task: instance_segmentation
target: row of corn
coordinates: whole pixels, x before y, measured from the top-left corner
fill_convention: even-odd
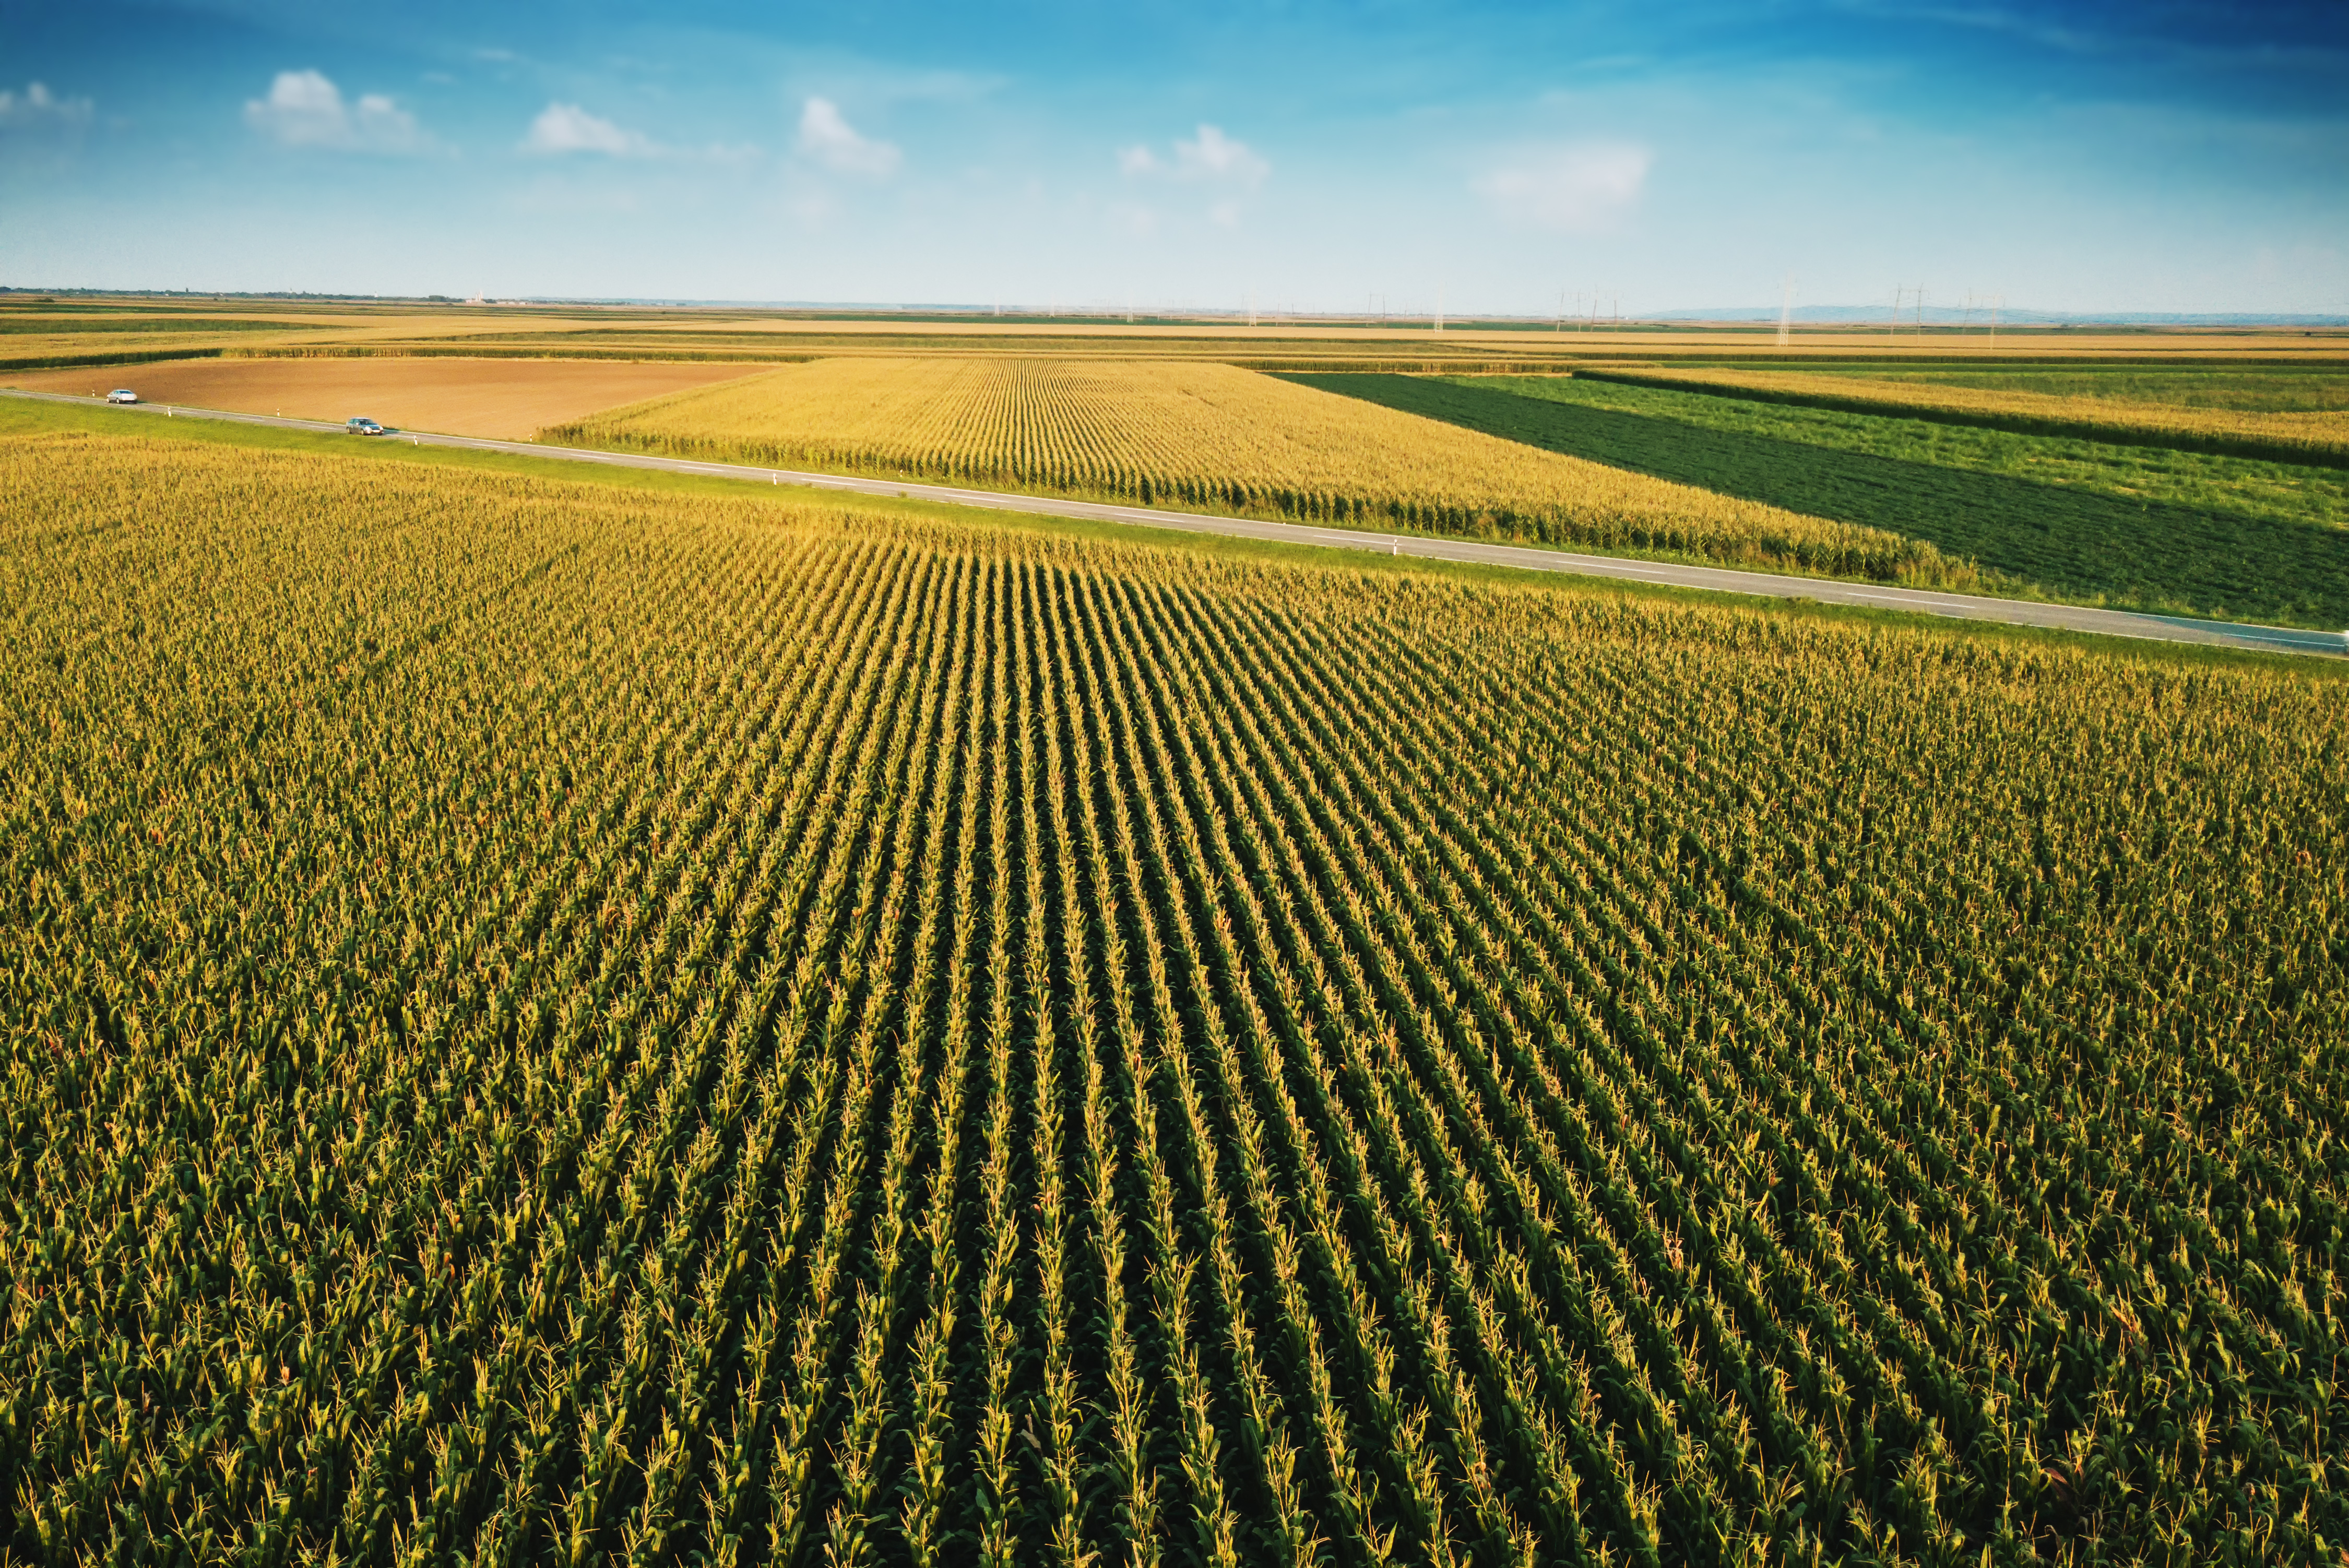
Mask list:
[[[1487,590],[834,513],[117,438],[1,445],[14,630],[0,672],[4,1179],[0,1192],[0,1426],[13,1554],[36,1560],[1214,1563],[2322,1562],[2344,1545],[2343,1042],[2349,1039],[2349,735],[2322,673],[2201,665],[1558,592]]]

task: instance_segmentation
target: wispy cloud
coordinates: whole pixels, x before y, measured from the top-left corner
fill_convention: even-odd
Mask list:
[[[1896,22],[1920,22],[2013,36],[2049,48],[2081,54],[2107,53],[2120,46],[2120,36],[2082,28],[2046,15],[2033,14],[2031,8],[1943,4],[1910,4],[1906,0],[1843,0],[1844,8],[1857,15]]]
[[[1510,222],[1565,232],[1601,231],[1613,227],[1636,205],[1654,160],[1650,150],[1628,143],[1593,142],[1537,150],[1515,160],[1472,181],[1472,188]]]
[[[645,134],[591,113],[577,104],[552,102],[533,119],[518,150],[527,154],[557,158],[584,153],[616,159],[658,160],[739,166],[753,162],[764,155],[754,144],[713,144],[701,148],[684,148],[656,141]]]
[[[533,120],[521,146],[523,151],[543,155],[591,153],[617,157],[649,157],[658,150],[640,132],[624,129],[613,122],[590,113],[578,105],[551,102]]]
[[[378,153],[409,153],[428,150],[431,145],[411,115],[386,95],[366,94],[348,105],[336,84],[316,69],[278,72],[266,98],[246,101],[243,116],[249,127],[285,146]]]
[[[1216,125],[1202,123],[1193,139],[1174,141],[1171,158],[1163,158],[1145,144],[1121,149],[1117,155],[1121,172],[1130,178],[1163,175],[1178,181],[1226,184],[1253,191],[1271,174],[1271,163],[1242,141],[1228,136]]]
[[[823,97],[806,98],[799,123],[797,145],[801,154],[835,173],[879,180],[893,174],[902,163],[902,153],[894,144],[861,135],[849,124],[834,102]]]
[[[1208,202],[1204,214],[1209,223],[1223,228],[1237,228],[1243,217],[1242,197],[1256,191],[1271,175],[1272,166],[1265,157],[1213,124],[1201,123],[1191,139],[1176,139],[1165,155],[1143,143],[1122,148],[1116,152],[1120,173],[1128,180],[1169,181],[1196,187]]]
[[[1215,181],[1228,181],[1251,189],[1262,182],[1271,172],[1270,163],[1242,142],[1227,137],[1214,125],[1201,124],[1195,140],[1175,142],[1177,177]]]
[[[35,80],[21,93],[0,88],[0,129],[79,129],[88,127],[94,116],[94,102],[88,98],[58,98],[44,84]]]

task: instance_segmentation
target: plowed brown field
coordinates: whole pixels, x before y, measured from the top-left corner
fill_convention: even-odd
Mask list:
[[[528,438],[543,427],[578,418],[601,410],[753,373],[760,368],[736,364],[386,358],[215,360],[169,362],[126,367],[27,371],[6,377],[5,384],[40,390],[98,393],[126,386],[150,402],[339,421],[361,414],[391,427],[503,438]]]

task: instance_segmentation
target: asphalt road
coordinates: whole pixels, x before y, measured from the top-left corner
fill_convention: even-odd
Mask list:
[[[832,475],[414,431],[398,431],[376,439],[878,496],[894,496],[962,506],[1417,558],[1466,562],[1753,595],[1787,598],[2133,638],[2334,656],[2349,655],[2349,634],[2183,618],[1580,553],[1551,549],[1287,523],[896,480]],[[118,410],[127,416],[186,417],[315,432],[342,433],[340,424],[143,403]],[[0,395],[85,407],[100,406],[90,397],[1,388]]]

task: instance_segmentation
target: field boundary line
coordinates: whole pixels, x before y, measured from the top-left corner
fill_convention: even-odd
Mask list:
[[[869,496],[1428,560],[1557,573],[1710,592],[1806,601],[2116,637],[2335,657],[2349,655],[2349,634],[2180,617],[1625,557],[1588,554],[1545,547],[1328,527],[870,477],[850,476],[402,429],[392,434],[413,444]],[[167,405],[140,404],[112,411],[169,418],[176,416],[321,434],[343,434],[344,426],[328,422]],[[0,387],[0,396],[87,408],[108,408],[100,398]]]

